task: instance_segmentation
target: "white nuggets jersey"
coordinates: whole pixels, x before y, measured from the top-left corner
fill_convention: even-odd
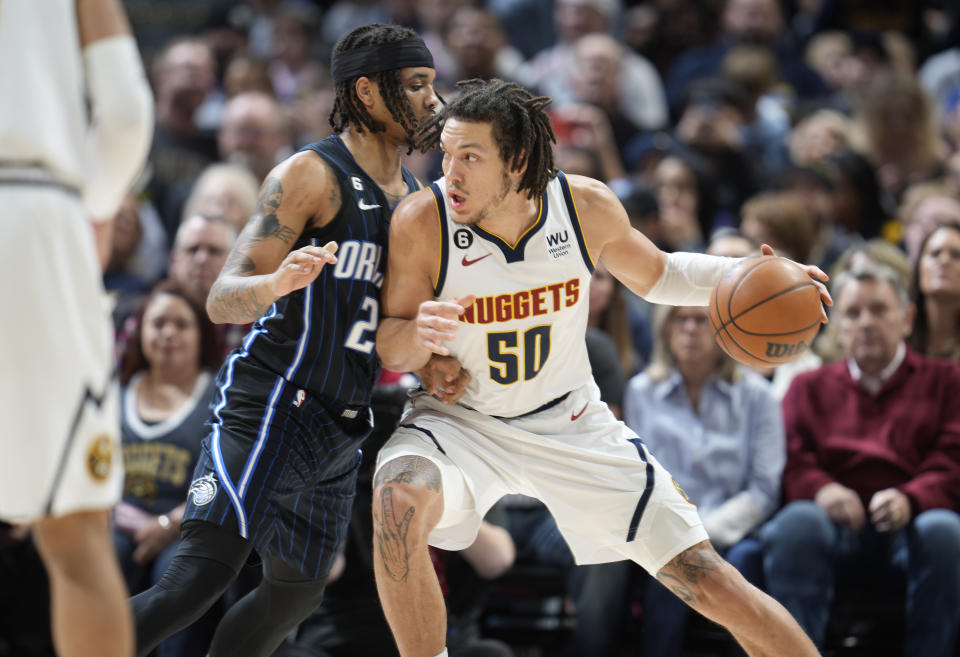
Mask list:
[[[435,297],[451,301],[473,293],[477,301],[465,312],[450,351],[473,376],[460,403],[487,414],[500,417],[513,417],[533,411],[590,381],[592,376],[585,343],[589,304],[589,283],[593,270],[567,180],[560,172],[540,198],[540,212],[536,221],[513,245],[479,227],[458,224],[450,218],[443,177],[431,185],[438,207],[442,244]]]
[[[0,102],[4,103],[0,117],[0,165],[45,169],[61,182],[79,189],[84,171],[87,118],[85,105],[83,67],[75,14],[75,0],[0,0]]]

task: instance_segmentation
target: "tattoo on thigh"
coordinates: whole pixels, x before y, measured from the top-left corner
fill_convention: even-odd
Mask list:
[[[438,468],[431,460],[418,456],[403,456],[389,461],[377,472],[374,483],[374,487],[391,483],[401,483],[424,486],[433,492],[441,492],[441,476]]]
[[[696,590],[700,584],[708,575],[719,567],[720,558],[710,546],[697,545],[687,549],[678,555],[661,569],[657,574],[657,579],[677,596],[689,604],[697,603]]]
[[[397,519],[393,499],[393,490],[392,486],[386,486],[381,495],[382,503],[380,509],[374,508],[374,531],[378,548],[386,573],[394,580],[400,582],[406,581],[409,570],[409,552],[407,542],[407,536],[412,519],[416,512],[416,506],[409,507],[401,518]]]

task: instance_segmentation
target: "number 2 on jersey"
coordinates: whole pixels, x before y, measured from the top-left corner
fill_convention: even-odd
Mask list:
[[[551,325],[542,325],[533,327],[523,332],[522,353],[517,353],[518,343],[518,331],[496,332],[487,334],[488,356],[491,362],[489,369],[490,378],[495,382],[506,385],[516,383],[520,377],[519,371],[521,357],[523,362],[523,380],[528,381],[534,378],[541,370],[550,352]]]
[[[352,326],[344,343],[346,347],[359,351],[366,354],[370,354],[375,344],[374,339],[365,337],[368,332],[375,333],[378,325],[379,310],[377,299],[368,296],[364,298],[359,314],[367,313],[365,318],[357,320]]]

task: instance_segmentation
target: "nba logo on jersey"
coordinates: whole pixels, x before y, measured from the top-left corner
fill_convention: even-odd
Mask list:
[[[291,404],[297,408],[300,408],[304,401],[305,401],[306,395],[305,391],[303,389],[299,389],[296,394],[295,400]]]

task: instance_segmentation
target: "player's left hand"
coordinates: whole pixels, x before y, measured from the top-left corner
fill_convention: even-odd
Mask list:
[[[420,304],[416,320],[417,338],[420,345],[434,354],[449,356],[451,351],[442,343],[455,341],[460,317],[475,301],[475,295],[468,295],[453,301],[426,301]]]
[[[136,546],[132,556],[135,563],[142,564],[150,562],[177,538],[179,532],[174,525],[163,527],[155,516],[155,521],[146,523],[135,533],[133,538]]]
[[[894,488],[887,488],[879,491],[874,494],[869,503],[868,510],[870,514],[870,521],[878,532],[894,532],[906,526],[912,520],[912,511],[909,499],[906,495]]]
[[[822,303],[828,306],[832,306],[833,302],[832,298],[826,286],[826,282],[829,281],[829,277],[818,267],[814,265],[806,265],[799,263],[795,263],[806,272],[818,289]],[[764,243],[761,247],[761,255],[775,256],[774,248]],[[821,319],[822,323],[828,323],[828,318],[825,309],[821,308]]]
[[[312,283],[319,275],[325,264],[334,265],[337,261],[336,253],[338,246],[337,242],[330,241],[322,247],[307,245],[288,253],[275,272],[269,275],[271,293],[277,298],[283,297]]]
[[[416,372],[421,381],[423,388],[430,394],[435,396],[446,404],[455,404],[463,394],[472,377],[456,358],[432,354],[431,358],[423,368]]]

